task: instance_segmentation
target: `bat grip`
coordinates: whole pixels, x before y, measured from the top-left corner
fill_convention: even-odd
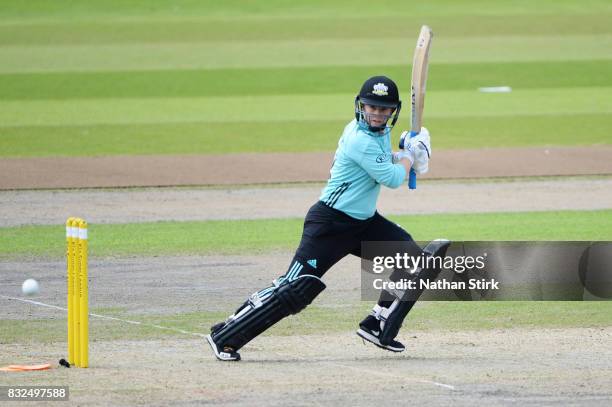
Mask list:
[[[416,183],[417,179],[416,178],[416,174],[415,170],[411,168],[409,175],[408,185],[409,189],[413,190],[416,189]],[[410,131],[410,135],[409,133],[410,138],[414,137],[419,133],[414,131]]]

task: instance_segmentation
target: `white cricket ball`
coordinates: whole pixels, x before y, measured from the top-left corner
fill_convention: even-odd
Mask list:
[[[28,279],[23,282],[22,287],[22,293],[29,296],[38,294],[40,290],[38,282],[34,279]]]

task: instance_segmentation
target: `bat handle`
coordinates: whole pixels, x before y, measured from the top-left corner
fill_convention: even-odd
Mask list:
[[[409,175],[408,185],[409,189],[413,190],[416,189],[416,173],[413,168],[412,170],[411,168]]]
[[[408,185],[409,189],[413,190],[417,188],[416,187],[417,179],[415,170],[411,168],[409,175]],[[419,133],[414,131],[410,131],[410,135],[409,133],[410,138],[414,137]],[[403,141],[402,139],[402,143],[403,145]]]

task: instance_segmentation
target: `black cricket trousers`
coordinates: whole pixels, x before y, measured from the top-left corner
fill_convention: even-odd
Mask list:
[[[417,256],[421,254],[421,249],[407,232],[403,228],[383,217],[377,212],[371,217],[365,220],[360,220],[353,218],[339,210],[326,206],[323,202],[319,201],[310,208],[305,218],[301,241],[287,272],[284,277],[290,274],[294,278],[302,274],[311,274],[320,277],[339,260],[349,254],[361,257],[361,241],[389,241],[402,242],[400,246],[402,250],[412,256]],[[377,253],[377,255],[394,255],[383,253]]]

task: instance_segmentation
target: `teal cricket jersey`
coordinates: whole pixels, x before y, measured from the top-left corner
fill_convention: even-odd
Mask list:
[[[390,134],[390,129],[385,130],[384,134],[374,133],[358,125],[357,121],[353,120],[345,128],[339,141],[330,173],[330,178],[319,199],[326,205],[341,211],[356,219],[367,219],[374,215],[381,184],[391,188],[396,188],[403,184],[407,174],[405,168],[400,164],[393,164]]]

